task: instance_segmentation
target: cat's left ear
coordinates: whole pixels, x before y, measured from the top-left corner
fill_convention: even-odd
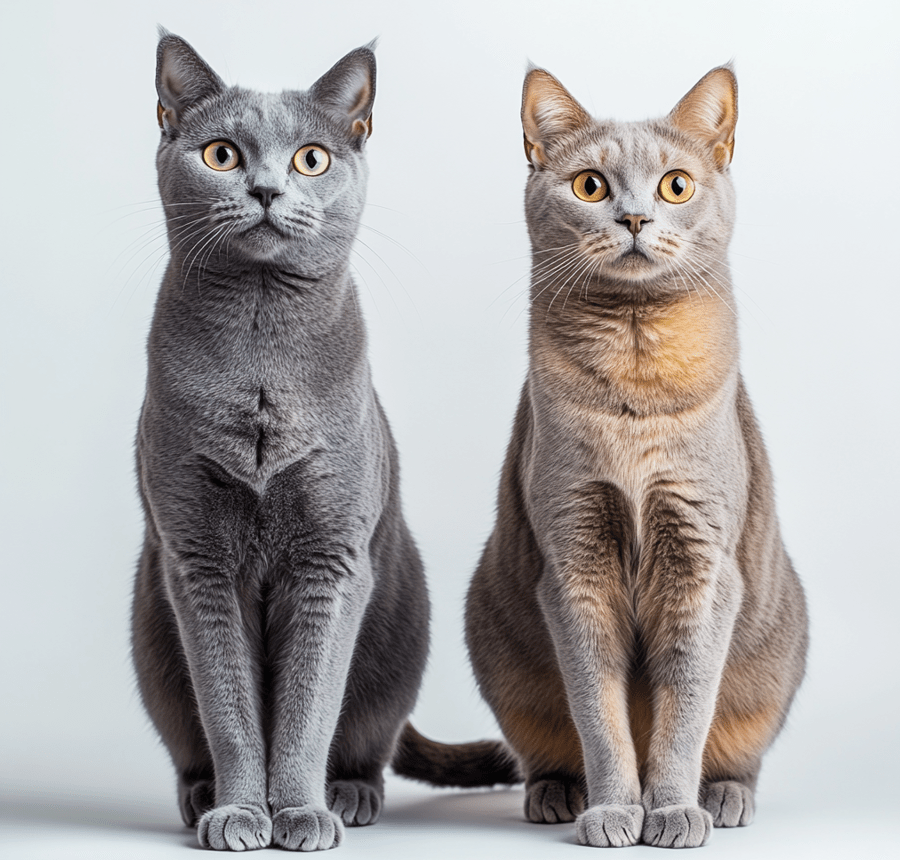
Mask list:
[[[737,82],[730,64],[710,71],[687,93],[670,113],[668,119],[675,126],[690,135],[701,139],[712,149],[715,160],[720,169],[727,167],[733,158],[735,128],[737,119]]]
[[[309,92],[313,99],[346,129],[357,148],[361,148],[372,132],[372,110],[375,96],[376,64],[373,49],[375,45],[374,41],[368,45],[351,51],[314,83]]]

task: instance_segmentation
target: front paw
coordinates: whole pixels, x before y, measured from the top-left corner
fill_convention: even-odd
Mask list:
[[[640,838],[642,825],[644,818],[644,808],[639,805],[618,806],[614,805],[598,805],[588,809],[576,819],[576,835],[580,844],[597,847],[622,847],[636,844]]]
[[[682,805],[672,805],[651,810],[645,815],[642,837],[645,844],[658,847],[677,848],[700,847],[708,841],[712,827],[712,818],[707,811],[696,806]]]
[[[260,807],[250,804],[232,804],[208,810],[199,820],[197,832],[200,845],[206,849],[239,851],[263,848],[270,844],[272,835],[272,822],[264,810]]]
[[[339,818],[327,810],[308,805],[300,807],[288,807],[280,810],[272,818],[272,840],[275,845],[288,850],[310,851],[330,849],[339,846],[343,837],[343,826]]]
[[[348,826],[359,826],[373,824],[378,820],[382,804],[382,795],[375,786],[360,780],[338,780],[329,784],[326,793],[328,808]]]

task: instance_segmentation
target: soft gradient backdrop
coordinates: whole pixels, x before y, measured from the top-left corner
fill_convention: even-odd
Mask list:
[[[92,820],[121,856],[144,856],[116,842],[131,832],[147,852],[184,850],[193,838],[179,827],[171,768],[137,700],[128,650],[131,576],[143,530],[131,463],[133,436],[144,387],[144,341],[167,251],[155,187],[156,105],[154,78],[157,22],[187,39],[228,82],[268,90],[306,87],[347,51],[380,35],[369,202],[354,260],[368,324],[375,379],[400,447],[405,509],[427,565],[434,614],[431,664],[414,717],[420,731],[450,741],[497,734],[496,724],[476,692],[463,645],[462,616],[466,585],[492,522],[496,482],[525,368],[528,247],[521,205],[526,172],[518,114],[521,82],[528,58],[554,72],[591,112],[627,120],[663,114],[710,68],[734,58],[740,87],[734,174],[739,204],[732,258],[740,308],[744,371],[774,464],[784,537],[809,594],[813,636],[808,677],[761,778],[759,819],[748,832],[714,834],[709,852],[797,857],[805,844],[813,856],[876,856],[898,799],[898,559],[898,286],[898,4],[857,2],[459,2],[44,2],[3,5],[0,20],[2,83],[2,310],[0,320],[2,647],[1,780],[13,857],[100,856],[101,846],[84,847]],[[571,827],[541,828],[519,823],[520,795],[440,794],[392,783],[385,826],[349,833],[346,849],[400,855],[492,856],[573,850]]]

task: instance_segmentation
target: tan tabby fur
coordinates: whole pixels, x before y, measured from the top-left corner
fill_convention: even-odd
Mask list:
[[[804,670],[807,624],[803,591],[781,543],[767,457],[738,368],[737,326],[726,261],[735,201],[729,173],[737,111],[735,78],[729,68],[714,69],[662,120],[625,124],[592,119],[556,79],[540,68],[529,71],[522,100],[526,151],[532,163],[525,208],[534,252],[529,367],[501,480],[497,521],[471,585],[467,607],[467,637],[476,677],[527,777],[526,815],[534,821],[576,821],[579,841],[599,846],[645,843],[671,847],[701,845],[712,827],[749,823],[761,757],[779,730]],[[664,174],[684,169],[697,185],[692,199],[668,204],[657,191]],[[596,203],[583,202],[571,192],[574,177],[588,168],[604,175],[609,197]]]

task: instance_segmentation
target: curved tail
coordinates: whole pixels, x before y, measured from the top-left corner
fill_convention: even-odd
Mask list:
[[[511,785],[524,781],[517,764],[508,748],[501,741],[483,741],[461,744],[444,744],[433,741],[423,736],[407,722],[402,731],[392,763],[393,770],[399,775],[438,786],[479,787],[501,784]]]

